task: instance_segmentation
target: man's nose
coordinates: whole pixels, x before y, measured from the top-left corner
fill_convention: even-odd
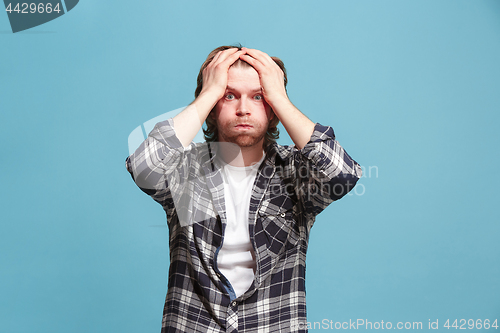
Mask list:
[[[237,114],[238,116],[249,115],[250,113],[249,104],[246,100],[246,98],[242,98],[244,97],[240,98],[237,109]]]

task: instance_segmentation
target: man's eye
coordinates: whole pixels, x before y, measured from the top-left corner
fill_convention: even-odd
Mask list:
[[[234,95],[232,94],[226,94],[226,97],[225,98],[229,100],[230,100],[234,99]]]
[[[253,98],[258,101],[262,100],[262,95],[257,95]]]

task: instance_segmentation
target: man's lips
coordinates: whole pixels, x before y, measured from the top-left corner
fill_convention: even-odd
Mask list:
[[[253,126],[249,124],[237,124],[235,127],[238,129],[249,129],[253,128]]]

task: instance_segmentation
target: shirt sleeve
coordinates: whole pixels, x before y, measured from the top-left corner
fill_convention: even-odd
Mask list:
[[[300,160],[297,166],[297,176],[300,182],[299,194],[303,201],[306,214],[310,215],[308,221],[314,221],[314,217],[327,207],[330,203],[341,198],[354,188],[357,182],[362,177],[362,171],[360,165],[349,156],[335,138],[334,132],[331,127],[316,124],[312,135],[309,142],[300,150]]]
[[[171,187],[177,185],[171,180],[177,178],[181,178],[187,170],[183,161],[186,154],[184,153],[192,147],[184,148],[175,133],[172,118],[161,122],[157,123],[144,142],[138,148],[135,152],[126,159],[126,167],[135,182],[139,188],[163,206],[167,213],[174,208],[171,192]]]

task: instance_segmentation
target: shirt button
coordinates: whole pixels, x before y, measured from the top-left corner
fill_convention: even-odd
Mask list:
[[[280,214],[281,217],[285,217],[286,215],[284,212]]]
[[[230,304],[234,307],[238,304],[236,303],[238,302],[234,301]]]

